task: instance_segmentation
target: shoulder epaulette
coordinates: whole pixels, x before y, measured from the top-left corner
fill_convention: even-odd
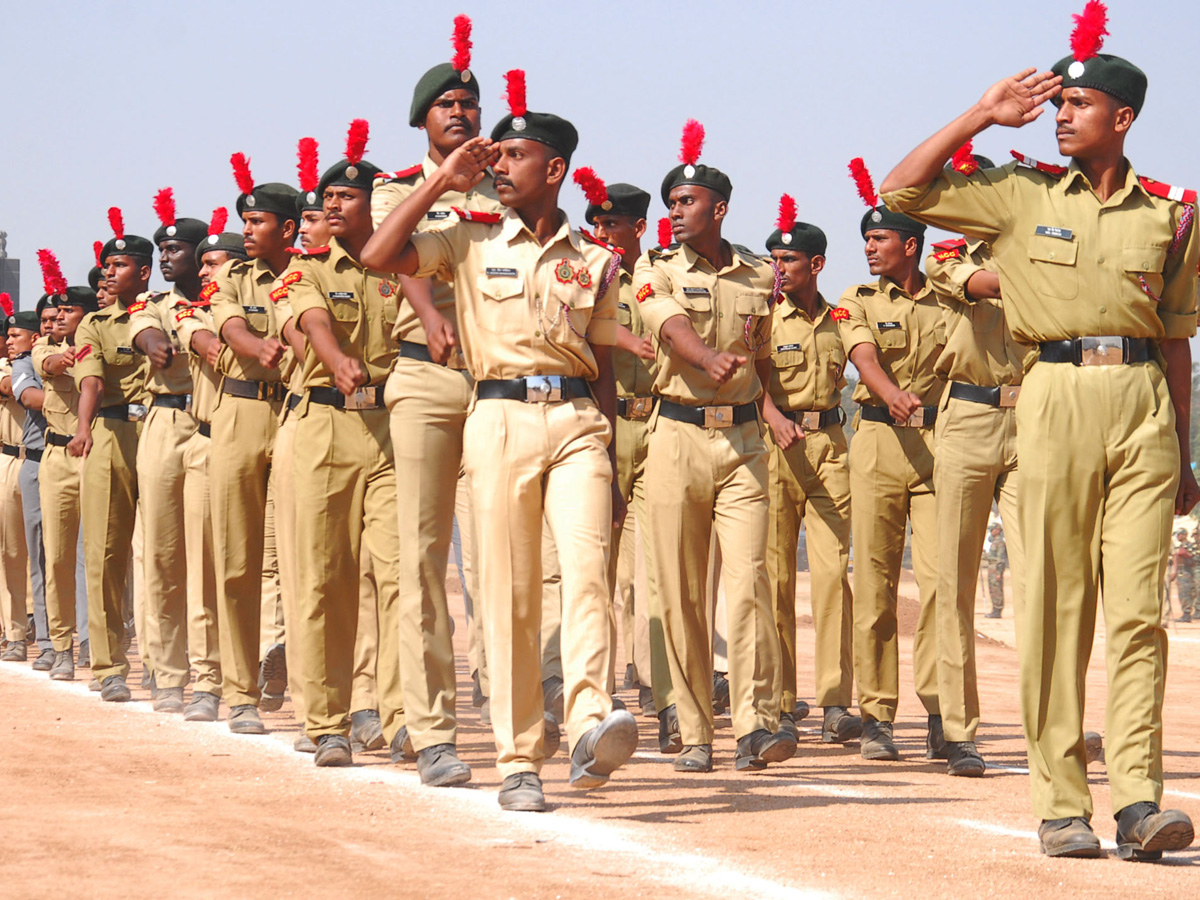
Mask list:
[[[423,168],[423,164],[419,163],[408,168],[392,172],[380,173],[374,176],[374,182],[381,183],[409,178],[421,172]]]
[[[842,321],[850,319],[850,314],[849,310],[843,307],[830,307],[830,316],[835,321]]]
[[[200,292],[199,297],[202,302],[206,302],[210,301],[212,297],[219,289],[218,283],[214,280],[205,285]]]
[[[309,258],[329,253],[331,247],[327,245],[325,246],[313,247],[307,248],[304,252],[303,256]]]
[[[941,250],[954,249],[961,249],[966,247],[966,243],[965,239],[959,238],[939,242],[932,244],[932,248]]]
[[[490,213],[478,211],[465,210],[452,206],[451,209],[462,221],[486,224],[496,224],[500,222],[502,217],[499,213]]]
[[[865,283],[857,286],[856,290],[857,296],[867,296],[878,292],[878,283]]]
[[[1197,203],[1197,192],[1194,190],[1177,187],[1161,182],[1145,176],[1140,176],[1139,181],[1144,189],[1152,195],[1165,199],[1192,204]]]
[[[126,310],[126,312],[131,315],[141,311],[146,307],[148,301],[142,300],[129,304]]]
[[[585,229],[581,227],[577,229],[583,238],[594,244],[603,247],[611,252],[623,255],[624,251],[617,247],[601,240],[593,234]]]
[[[306,251],[303,247],[298,247],[292,246],[286,248],[285,252],[292,255],[298,255],[296,256],[304,255]]]
[[[1063,166],[1040,162],[1033,158],[1020,153],[1012,149],[1011,154],[1019,163],[1051,175],[1058,176],[1062,176],[1068,171],[1067,167]]]
[[[752,260],[759,261],[764,261],[764,258],[743,245],[735,244],[731,244],[731,247],[742,255]]]

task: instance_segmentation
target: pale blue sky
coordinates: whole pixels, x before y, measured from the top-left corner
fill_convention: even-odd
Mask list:
[[[1028,65],[1047,67],[1067,53],[1072,20],[1083,0],[989,3],[934,0],[866,4],[657,2],[549,3],[246,2],[14,2],[0,11],[0,227],[9,233],[8,252],[22,259],[22,293],[27,306],[42,292],[35,250],[48,246],[58,254],[70,282],[81,283],[92,263],[92,241],[108,239],[107,207],[122,206],[128,231],[149,236],[157,224],[150,205],[156,189],[174,186],[181,214],[203,218],[237,197],[227,158],[236,150],[250,155],[256,179],[295,181],[295,142],[307,134],[319,139],[324,167],[339,156],[350,118],[366,117],[373,127],[367,157],[387,170],[417,163],[424,153],[424,135],[406,124],[413,83],[429,65],[449,59],[452,17],[462,11],[474,18],[474,68],[481,82],[486,130],[504,113],[502,73],[512,67],[527,70],[529,107],[571,118],[582,137],[572,165],[591,165],[603,179],[641,184],[653,194],[649,241],[662,214],[657,186],[675,161],[683,121],[695,116],[709,132],[702,160],[728,172],[734,187],[726,237],[761,251],[784,190],[797,198],[801,218],[819,224],[831,238],[822,290],[832,301],[850,284],[868,279],[857,228],[863,209],[846,171],[850,157],[863,155],[878,182],[910,147],[976,99],[989,84]],[[1200,126],[1195,115],[1199,68],[1194,51],[1200,15],[1195,3],[1112,1],[1106,50],[1133,59],[1150,75],[1149,100],[1130,137],[1128,152],[1138,171],[1171,183],[1200,188]],[[1002,163],[1012,148],[1058,163],[1050,114],[1020,132],[996,129],[979,137],[976,149]],[[563,206],[578,222],[585,202],[573,184],[563,191]]]

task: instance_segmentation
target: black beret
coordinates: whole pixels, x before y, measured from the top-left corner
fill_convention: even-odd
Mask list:
[[[236,202],[236,212],[242,217],[246,209],[271,213],[286,219],[298,220],[297,201],[298,191],[290,185],[283,183],[263,183],[255,186],[249,195],[240,194]]]
[[[149,260],[153,258],[155,246],[148,239],[135,235],[126,234],[123,238],[112,238],[104,246],[101,252],[101,260],[106,262],[111,255],[122,255]]]
[[[245,260],[249,258],[245,250],[243,234],[233,232],[224,232],[216,235],[209,235],[196,247],[196,257],[197,265],[201,265],[204,254],[211,251],[221,251],[227,253],[230,257]]]
[[[465,89],[471,91],[478,98],[480,94],[479,86],[473,72],[460,73],[449,63],[440,63],[427,71],[419,80],[414,89],[409,122],[412,127],[422,126],[429,109],[437,98],[449,91],[457,89]]]
[[[67,294],[58,296],[56,305],[63,306],[81,307],[86,312],[91,312],[99,309],[98,299],[94,290],[83,286],[71,286],[67,288]]]
[[[9,328],[17,328],[36,333],[40,332],[41,324],[38,312],[30,310],[20,310],[15,312],[9,321]]]
[[[589,204],[585,212],[585,220],[593,226],[597,217],[603,214],[626,216],[636,219],[646,219],[651,198],[648,192],[628,183],[615,183],[607,186],[609,207],[605,209],[598,205]]]
[[[526,112],[524,116],[516,117],[509,115],[504,117],[492,130],[491,139],[496,142],[512,139],[525,139],[540,142],[557,151],[568,164],[578,144],[578,132],[570,122],[555,115],[546,113]]]
[[[326,170],[319,183],[316,191],[318,202],[316,206],[304,208],[323,208],[322,196],[326,188],[333,186],[345,186],[363,189],[369,194],[372,190],[374,177],[383,171],[365,159],[353,165],[348,159],[342,159]]]
[[[302,215],[305,212],[310,210],[323,211],[323,199],[321,194],[316,190],[310,191],[300,191],[297,196],[296,205],[298,214]]]
[[[153,235],[153,239],[156,246],[167,240],[178,240],[186,243],[197,244],[207,235],[208,227],[207,223],[193,218],[178,218],[172,226],[160,226]]]
[[[0,335],[7,335],[10,318],[0,310]]]
[[[103,273],[100,266],[95,266],[89,271],[88,278],[88,283],[93,291],[97,291],[99,288]]]
[[[894,212],[882,205],[865,212],[860,224],[860,232],[864,238],[868,230],[881,229],[895,231],[902,234],[917,236],[923,236],[926,230],[926,225],[900,213]]]
[[[1063,57],[1052,69],[1053,74],[1062,76],[1062,91],[1075,87],[1096,89],[1112,96],[1122,103],[1131,107],[1136,118],[1143,106],[1147,88],[1147,77],[1141,69],[1123,58],[1106,54],[1099,54],[1083,62],[1079,62],[1072,56]],[[1053,99],[1055,106],[1062,106],[1062,93]]]
[[[47,307],[53,307],[57,305],[58,295],[43,294],[40,298],[35,306],[36,313],[40,320],[40,316]]]
[[[796,222],[789,232],[785,233],[777,229],[767,238],[766,245],[768,251],[779,250],[793,250],[805,253],[810,257],[819,255],[824,256],[827,249],[827,238],[825,233],[817,226],[802,222]]]
[[[674,188],[683,185],[699,185],[711,189],[728,202],[731,195],[732,188],[730,178],[718,169],[703,164],[689,165],[682,164],[672,169],[663,180],[661,194],[664,205],[670,206],[669,195]]]

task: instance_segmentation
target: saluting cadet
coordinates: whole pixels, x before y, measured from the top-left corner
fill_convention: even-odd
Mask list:
[[[3,452],[0,456],[0,555],[3,564],[0,570],[0,599],[6,642],[0,661],[25,661],[28,654],[26,643],[28,628],[27,608],[29,587],[28,558],[26,550],[24,522],[21,505],[19,444],[24,418],[24,410],[12,396],[11,376],[12,370],[6,338],[13,309],[9,296],[6,292],[3,297],[3,332],[0,341],[0,448]]]
[[[1030,780],[1043,852],[1052,856],[1102,856],[1101,843],[1092,830],[1083,728],[1084,686],[1099,600],[1104,604],[1108,682],[1106,761],[1119,857],[1136,861],[1191,845],[1194,825],[1183,811],[1159,809],[1163,787],[1163,705],[1167,638],[1161,623],[1161,597],[1173,513],[1187,514],[1200,494],[1190,466],[1191,337],[1196,331],[1197,264],[1200,246],[1194,223],[1196,194],[1138,175],[1124,155],[1124,142],[1144,103],[1148,79],[1141,69],[1121,57],[1098,53],[1106,30],[1104,7],[1091,1],[1077,21],[1070,54],[1046,73],[1028,69],[991,87],[976,104],[908,155],[883,184],[889,206],[990,245],[996,262],[1008,320],[1014,339],[1039,346],[1039,359],[1025,377],[1017,410],[1017,440],[1021,471],[1019,506],[1028,573],[1018,641],[1023,723],[1029,751]],[[1055,120],[1059,152],[1071,158],[1069,166],[1042,164],[1023,156],[1000,169],[982,169],[969,176],[941,170],[953,150],[991,125],[1019,127],[1039,118],[1048,99],[1059,107]]]

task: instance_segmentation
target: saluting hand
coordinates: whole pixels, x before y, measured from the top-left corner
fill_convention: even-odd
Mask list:
[[[446,158],[439,169],[447,189],[464,193],[469,191],[482,181],[488,167],[499,159],[499,148],[491,139],[480,136],[467,141]]]
[[[1060,94],[1062,78],[1047,71],[1038,73],[1036,69],[1031,67],[994,85],[985,92],[978,105],[985,112],[992,123],[1008,127],[1020,127],[1033,121],[1043,113],[1043,104]]]
[[[709,377],[719,384],[723,384],[729,381],[741,366],[746,364],[747,358],[727,351],[711,354],[705,363],[704,368]]]

